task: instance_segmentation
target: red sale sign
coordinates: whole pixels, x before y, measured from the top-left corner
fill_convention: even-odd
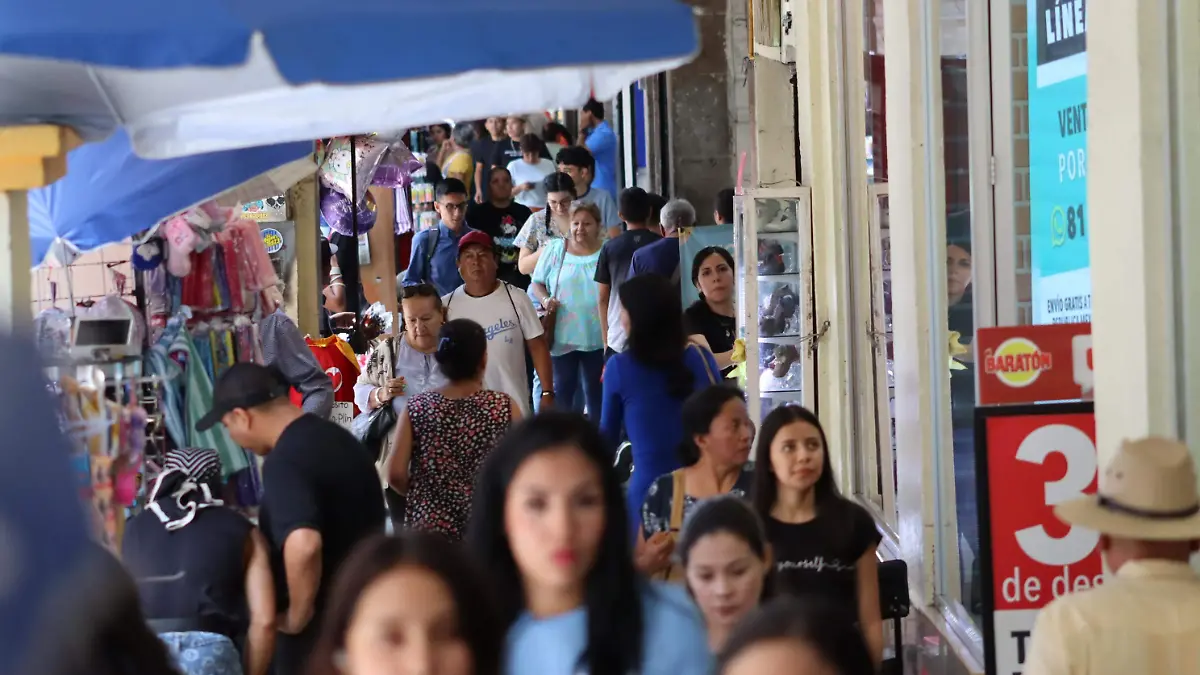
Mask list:
[[[985,649],[989,675],[1021,673],[1038,611],[1057,597],[1104,582],[1098,532],[1062,523],[1053,513],[1054,505],[1096,492],[1098,472],[1094,417],[1090,402],[981,409],[977,412],[977,463],[983,548],[981,569],[985,591]]]

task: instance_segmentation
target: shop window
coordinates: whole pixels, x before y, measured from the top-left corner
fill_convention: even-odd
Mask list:
[[[971,170],[967,46],[969,5],[961,0],[931,0],[940,11],[938,67],[941,80],[941,100],[931,102],[941,106],[945,196],[943,256],[930,256],[945,263],[944,296],[938,284],[933,287],[935,316],[945,317],[939,331],[932,334],[945,341],[953,361],[948,364],[949,376],[934,373],[943,386],[949,385],[949,395],[938,398],[949,402],[950,443],[940,443],[935,452],[940,481],[937,504],[939,516],[937,573],[942,596],[961,603],[978,625],[980,606],[978,501],[976,495],[974,433],[975,378],[973,342],[976,321],[973,264]],[[974,5],[986,14],[987,5]]]
[[[896,525],[895,498],[897,486],[894,416],[895,386],[893,365],[890,242],[888,223],[888,167],[887,158],[883,23],[883,2],[879,0],[863,0],[863,62],[865,117],[865,152],[863,156],[851,157],[849,161],[865,161],[868,186],[866,212],[868,228],[855,230],[866,233],[867,240],[859,244],[869,251],[869,270],[858,270],[859,277],[869,282],[869,358],[870,372],[858,379],[860,406],[858,421],[865,451],[857,454],[855,489],[859,497],[875,507],[889,525]]]

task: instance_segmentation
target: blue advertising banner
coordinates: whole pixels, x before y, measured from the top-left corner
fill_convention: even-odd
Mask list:
[[[1088,237],[1090,215],[1087,211],[1086,147],[1087,131],[1087,52],[1086,48],[1087,0],[1028,0],[1030,215],[1033,314],[1035,324],[1089,322],[1091,318],[1091,280]]]
[[[680,282],[683,305],[685,309],[699,299],[699,292],[691,281],[692,266],[695,255],[703,249],[712,246],[720,246],[726,248],[734,256],[733,224],[699,226],[685,229],[680,234]]]

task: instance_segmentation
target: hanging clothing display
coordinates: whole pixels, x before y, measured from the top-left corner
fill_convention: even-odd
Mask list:
[[[183,418],[183,443],[176,442],[177,447],[212,448],[220,454],[225,478],[251,465],[246,452],[234,443],[223,426],[217,425],[203,432],[195,430],[195,424],[212,407],[213,379],[211,375],[214,361],[210,339],[211,331],[205,331],[200,343],[208,348],[206,352],[197,348],[197,343],[186,328],[189,312],[185,311],[172,318],[151,351],[165,352],[183,373],[182,382],[182,409],[172,413]]]

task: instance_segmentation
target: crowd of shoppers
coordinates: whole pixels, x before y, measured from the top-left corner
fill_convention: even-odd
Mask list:
[[[37,673],[118,675],[314,675],[591,673],[677,675],[776,673],[859,675],[879,672],[884,651],[877,552],[881,537],[869,512],[837,490],[827,437],[816,414],[795,404],[776,407],[757,425],[740,390],[722,382],[733,362],[735,261],[726,249],[712,246],[680,261],[678,234],[697,222],[693,205],[628,188],[614,201],[614,140],[599,103],[584,107],[580,145],[549,123],[544,138],[525,133],[522,117],[487,120],[488,135],[477,139],[469,125],[433,127],[434,157],[446,177],[437,188],[438,227],[417,235],[401,295],[402,330],[377,342],[355,387],[355,404],[367,414],[392,409],[396,419],[374,457],[355,437],[318,412],[323,390],[280,368],[238,363],[220,377],[199,431],[221,423],[237,443],[262,457],[262,505],[255,523],[223,504],[220,457],[210,449],[173,449],[147,492],[146,508],[126,523],[120,564],[98,549],[80,586],[67,589],[84,615],[57,650],[43,650]],[[1039,614],[1024,671],[1032,675],[1200,672],[1200,579],[1188,564],[1200,545],[1200,497],[1192,454],[1179,442],[1154,438],[1123,442],[1102,477],[1099,494],[1056,505],[1062,522],[1094,531],[1113,578],[1098,588],[1062,593]],[[970,243],[952,239],[948,252],[951,327],[970,343]],[[956,465],[967,439],[959,414],[970,402],[952,379]],[[614,449],[628,438],[635,466],[626,486],[612,466]],[[328,253],[331,285],[322,293],[333,319],[345,299]],[[278,313],[271,318],[277,355],[295,326]],[[718,224],[733,220],[732,191],[721,191],[713,208]],[[959,505],[967,545],[979,546],[974,517]],[[684,310],[678,291],[687,274],[701,297]],[[530,382],[548,384],[534,395],[543,410],[532,416]],[[293,385],[306,392],[303,410],[287,399]],[[398,533],[384,535],[387,510]],[[973,479],[973,465],[955,479]]]
[[[866,513],[836,493],[819,422],[806,409],[786,407],[773,412],[758,435],[741,390],[722,382],[732,361],[734,260],[724,248],[708,248],[681,262],[678,236],[698,219],[691,204],[628,188],[615,197],[615,138],[600,105],[592,102],[582,111],[580,143],[548,124],[545,139],[526,133],[524,118],[490,119],[479,139],[469,125],[433,129],[435,159],[445,177],[436,187],[437,227],[416,234],[400,294],[402,324],[397,335],[378,340],[355,386],[355,402],[364,413],[395,412],[374,456],[349,433],[286,402],[287,383],[277,371],[246,363],[232,368],[217,383],[213,409],[200,426],[223,424],[237,442],[263,456],[263,503],[257,527],[220,505],[212,464],[201,454],[179,455],[155,486],[150,507],[132,523],[126,556],[144,589],[142,607],[179,669],[204,655],[194,674],[369,675],[398,672],[694,675],[740,671],[804,649],[817,668],[879,662],[882,652],[874,553],[879,536]],[[625,440],[632,444],[633,470],[626,485],[613,467],[614,451]],[[679,287],[689,276],[701,299],[684,311]],[[812,597],[826,599],[849,619],[808,606]],[[836,637],[838,645],[811,645],[813,638]],[[809,627],[829,621],[839,626],[810,634]],[[727,216],[722,195],[713,216]],[[396,536],[385,536],[388,511]]]

